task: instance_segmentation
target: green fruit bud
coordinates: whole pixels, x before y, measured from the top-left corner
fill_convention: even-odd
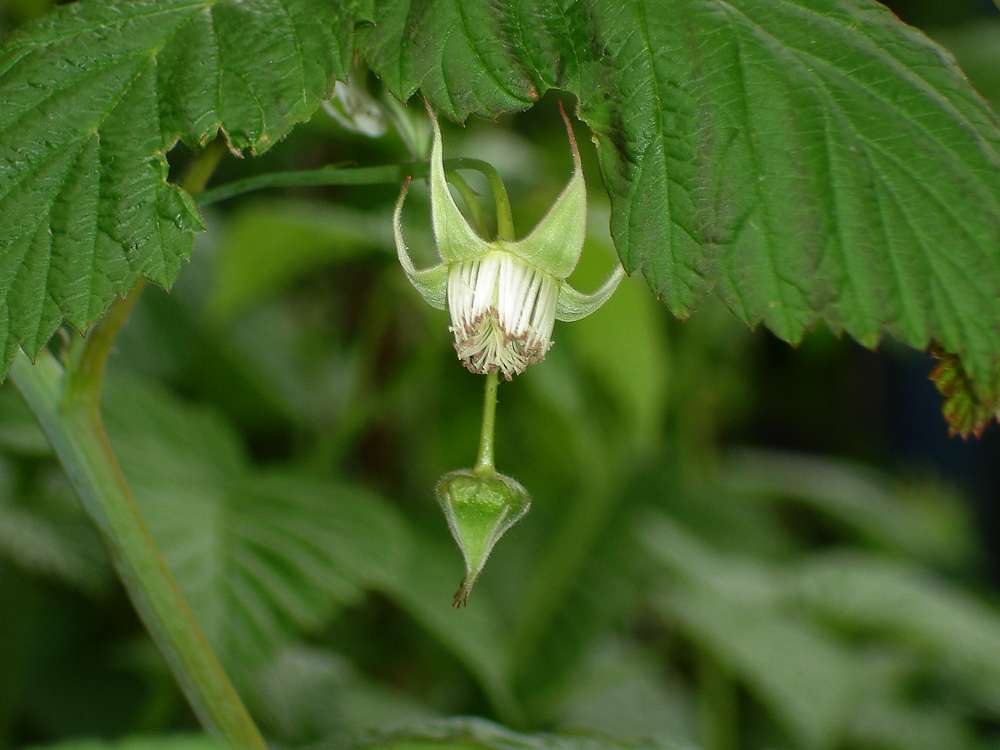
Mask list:
[[[520,483],[491,469],[454,471],[442,476],[436,487],[436,494],[452,534],[462,553],[466,569],[466,574],[453,600],[454,607],[466,606],[473,587],[497,541],[519,520],[529,511],[531,497]]]

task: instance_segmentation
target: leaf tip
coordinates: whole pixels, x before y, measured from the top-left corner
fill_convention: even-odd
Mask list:
[[[985,392],[970,376],[957,355],[934,345],[930,353],[938,361],[928,376],[943,398],[942,413],[947,424],[950,437],[960,437],[964,442],[971,438],[980,439],[994,420],[1000,421],[1000,374]]]

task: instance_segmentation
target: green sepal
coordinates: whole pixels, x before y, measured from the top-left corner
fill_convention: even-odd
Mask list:
[[[448,274],[448,267],[443,263],[427,269],[416,269],[410,257],[402,233],[402,227],[401,220],[402,210],[411,180],[407,178],[403,186],[395,207],[393,219],[394,234],[398,260],[412,285],[431,306],[440,310],[446,310]]]
[[[560,105],[560,110],[566,126],[574,164],[574,172],[569,182],[547,213],[526,238],[516,242],[500,243],[503,248],[556,279],[566,279],[576,267],[581,254],[586,232],[586,189],[580,156],[570,121]]]
[[[455,202],[448,186],[443,165],[443,148],[440,130],[436,116],[428,104],[427,109],[433,127],[433,140],[431,157],[430,184],[433,229],[438,250],[443,261],[447,264],[452,262],[470,260],[485,254],[492,249],[491,244],[481,238],[469,224]]]
[[[460,549],[465,563],[466,574],[453,600],[454,607],[466,606],[473,587],[497,541],[530,510],[531,499],[524,487],[514,479],[489,470],[457,470],[444,475],[437,484],[435,491],[453,537]]]
[[[624,269],[619,263],[606,281],[595,292],[588,294],[578,291],[566,281],[561,285],[557,301],[555,317],[559,320],[565,322],[571,322],[579,320],[591,314],[601,307],[612,295],[625,275]]]

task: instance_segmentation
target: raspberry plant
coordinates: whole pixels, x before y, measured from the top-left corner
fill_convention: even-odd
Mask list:
[[[486,374],[490,440],[497,371],[511,377],[545,356],[554,320],[581,317],[610,295],[622,275],[618,272],[589,299],[566,282],[583,241],[581,216],[558,214],[573,199],[585,209],[580,165],[552,215],[557,228],[541,250],[515,239],[505,190],[492,165],[475,159],[443,159],[436,119],[431,163],[416,112],[402,108],[419,93],[439,116],[458,122],[528,110],[550,91],[562,92],[590,133],[611,207],[610,229],[624,273],[641,277],[672,314],[685,320],[713,295],[750,327],[761,325],[792,345],[821,323],[874,349],[888,336],[941,358],[935,375],[953,431],[980,433],[1000,412],[1000,124],[947,52],[873,0],[519,0],[507,3],[473,0],[82,0],[56,9],[4,38],[0,57],[0,375],[11,374],[106,543],[135,606],[203,723],[236,748],[265,746],[149,533],[103,427],[100,398],[107,356],[146,282],[171,288],[207,222],[200,208],[249,191],[275,186],[392,185],[429,177],[437,210],[446,203],[467,247],[456,250],[434,214],[443,267],[418,271],[397,238],[405,270],[432,303],[450,306],[459,356],[471,370]],[[271,172],[205,189],[221,159],[263,155],[330,101],[338,121],[378,135],[391,120],[413,156],[400,164],[335,166],[304,172]],[[528,507],[523,487],[493,470],[491,441],[488,462],[442,479],[438,494],[467,559],[468,574],[459,598],[463,602],[494,542]],[[489,242],[466,222],[444,180],[448,179],[475,224],[481,207],[459,172],[480,171],[495,189],[499,238]],[[455,519],[471,493],[469,481],[509,489],[500,519]],[[461,280],[485,274],[494,306],[463,298]],[[180,143],[197,154],[182,180],[172,178],[167,154]],[[381,101],[350,93],[370,75],[384,91]],[[534,741],[500,734],[483,741],[504,748]],[[493,299],[505,282],[532,294]],[[60,327],[69,332],[58,358],[49,346]],[[478,525],[473,552],[460,530]]]

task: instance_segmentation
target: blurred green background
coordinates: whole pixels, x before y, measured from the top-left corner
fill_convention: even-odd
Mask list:
[[[995,428],[976,444],[947,438],[925,356],[885,343],[878,354],[819,330],[795,351],[761,331],[749,332],[714,301],[684,324],[670,318],[639,279],[627,280],[604,310],[575,325],[558,324],[549,358],[499,391],[497,464],[534,494],[533,512],[499,544],[466,611],[449,606],[463,567],[431,492],[441,473],[472,464],[478,437],[482,383],[455,360],[445,314],[428,309],[404,280],[391,243],[391,211],[398,186],[270,191],[211,207],[192,261],[171,293],[149,288],[118,343],[104,405],[113,442],[152,530],[203,625],[265,732],[279,744],[336,746],[362,734],[450,716],[480,716],[520,731],[565,731],[720,750],[986,750],[1000,747],[1000,492],[1000,442]],[[198,730],[173,679],[139,623],[47,445],[10,383],[0,390],[0,748]],[[445,130],[446,154],[491,160],[507,181],[521,233],[537,220],[569,176],[570,163],[553,96],[525,115]],[[950,47],[983,95],[1000,104],[1000,15],[988,0],[899,0],[892,8]],[[212,184],[268,171],[336,163],[379,164],[410,160],[395,132],[375,139],[347,131],[322,112],[262,159],[223,162]],[[592,213],[578,286],[592,288],[612,264],[607,204],[591,149],[583,149]],[[406,230],[415,254],[432,257],[426,190],[418,185],[406,210]],[[0,34],[9,31],[51,5],[39,0],[2,0]],[[191,156],[180,149],[170,156],[178,173]]]

